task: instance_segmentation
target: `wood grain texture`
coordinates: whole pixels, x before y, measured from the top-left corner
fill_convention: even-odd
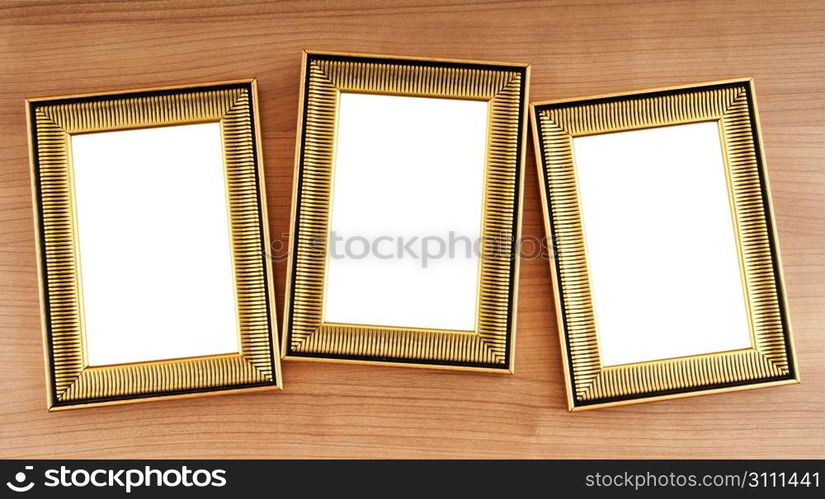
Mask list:
[[[825,457],[825,249],[825,28],[825,5],[820,1],[593,1],[585,2],[406,0],[385,3],[314,0],[303,2],[87,2],[0,1],[0,363],[0,456],[5,457],[716,457]],[[514,377],[401,368],[290,362],[284,365],[285,392],[212,397],[54,413],[46,410],[24,104],[25,97],[251,77],[258,77],[271,236],[283,244],[289,223],[300,57],[303,48],[525,62],[532,63],[531,100],[544,100],[751,75],[755,80],[802,384],[571,414],[567,413],[549,270],[544,259],[522,261]],[[523,234],[542,237],[544,233],[532,147],[527,152]],[[275,265],[278,305],[283,304],[284,260]]]

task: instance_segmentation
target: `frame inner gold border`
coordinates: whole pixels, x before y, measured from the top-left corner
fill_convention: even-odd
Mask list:
[[[277,346],[274,342],[276,324],[272,319],[271,294],[268,290],[271,270],[265,251],[264,203],[258,168],[253,104],[254,80],[241,83],[118,94],[30,101],[28,110],[32,131],[33,177],[39,236],[39,250],[48,370],[50,379],[49,406],[53,407],[231,388],[279,384]],[[234,274],[239,324],[240,353],[105,366],[88,366],[84,358],[79,276],[71,176],[70,135],[81,133],[198,123],[220,122],[226,175]]]
[[[532,115],[536,126],[537,152],[547,220],[554,250],[554,273],[563,353],[567,363],[569,402],[572,409],[584,406],[791,378],[795,376],[790,341],[790,328],[785,306],[764,170],[755,119],[751,106],[752,81],[744,80],[722,84],[535,106]],[[719,127],[731,195],[733,216],[754,348],[608,367],[602,367],[588,272],[582,219],[575,173],[572,139],[579,136],[715,120]]]
[[[511,369],[511,347],[515,317],[515,286],[518,265],[514,242],[519,234],[527,67],[455,63],[318,54],[305,54],[303,116],[296,169],[293,231],[285,320],[284,353],[289,356],[501,369]],[[482,234],[482,254],[477,328],[473,333],[420,329],[322,323],[322,312],[335,137],[340,92],[376,93],[394,95],[487,100],[490,104]]]

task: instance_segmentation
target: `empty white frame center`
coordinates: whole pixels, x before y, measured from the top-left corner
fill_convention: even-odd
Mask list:
[[[716,121],[578,137],[573,142],[591,285],[602,364],[608,366],[733,350],[751,347],[751,339],[720,136]]]
[[[88,364],[94,366],[239,352],[239,345],[226,187],[220,127],[218,123],[199,124],[73,135],[71,141],[86,354]]]
[[[329,247],[327,260],[323,322],[418,328],[475,331],[480,258],[478,244],[481,234],[488,114],[487,101],[341,93],[340,98],[334,165]]]

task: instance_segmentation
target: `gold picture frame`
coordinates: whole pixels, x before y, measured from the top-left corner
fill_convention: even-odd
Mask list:
[[[540,187],[547,233],[552,239],[553,253],[550,260],[561,348],[567,388],[568,407],[572,411],[728,391],[795,383],[799,381],[783,284],[778,247],[752,79],[748,78],[531,104],[531,115]],[[603,366],[593,294],[573,139],[586,136],[705,122],[717,123],[733,226],[750,332],[751,348],[616,365]]]
[[[27,99],[26,106],[29,134],[34,215],[37,238],[38,269],[49,410],[53,410],[240,391],[282,388],[272,287],[271,262],[265,253],[269,242],[255,79],[55,97]],[[219,123],[231,251],[239,353],[93,366],[88,363],[84,333],[82,290],[80,275],[71,137],[79,134],[196,124]]]
[[[516,244],[520,231],[529,65],[304,51],[303,60],[290,244],[282,348],[284,359],[385,364],[509,373],[513,371],[518,263]],[[476,328],[470,331],[326,323],[322,321],[325,286],[325,266],[331,214],[331,194],[339,99],[344,92],[415,97],[426,97],[484,101],[488,103],[482,238]]]

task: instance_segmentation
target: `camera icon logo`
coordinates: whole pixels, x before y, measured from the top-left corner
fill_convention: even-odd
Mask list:
[[[6,484],[8,488],[15,492],[26,492],[30,490],[34,487],[35,483],[33,482],[24,483],[27,479],[26,473],[24,471],[20,471],[14,475],[14,479],[15,483],[11,482],[7,482]],[[24,470],[29,471],[33,470],[33,466],[25,466]]]

